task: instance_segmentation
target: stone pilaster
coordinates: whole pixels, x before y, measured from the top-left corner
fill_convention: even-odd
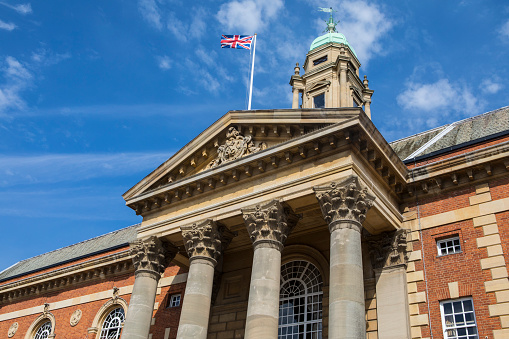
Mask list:
[[[146,339],[149,334],[157,287],[158,282],[168,263],[174,258],[178,251],[177,248],[169,243],[163,243],[156,237],[153,236],[145,239],[138,239],[130,244],[134,267],[135,267],[135,281],[126,317],[124,328],[122,334],[122,339]]]
[[[290,208],[281,204],[277,199],[263,206],[259,205],[252,209],[246,209],[242,210],[246,227],[254,248],[253,261],[245,333],[245,339],[259,338],[274,339],[278,338],[279,292],[280,286],[281,252],[288,235],[297,223],[300,217],[294,213]]]
[[[362,260],[361,239],[362,222],[365,220],[367,211],[372,207],[375,198],[369,194],[366,188],[361,186],[357,177],[352,176],[339,183],[333,183],[327,186],[314,188],[318,200],[325,220],[328,224],[331,235],[330,244],[329,329],[329,338],[333,339],[344,338],[366,339],[364,291]]]
[[[178,339],[205,339],[207,336],[214,276],[215,272],[215,268],[222,253],[233,237],[232,233],[225,227],[211,220],[206,220],[201,223],[181,227],[185,246],[190,259],[190,266],[177,336]]]
[[[406,269],[407,263],[407,235],[408,231],[404,229],[400,229],[392,232],[384,232],[380,234],[372,236],[366,236],[366,240],[369,245],[372,264],[375,270],[376,276],[377,314],[378,334],[378,339],[402,339],[411,337]]]

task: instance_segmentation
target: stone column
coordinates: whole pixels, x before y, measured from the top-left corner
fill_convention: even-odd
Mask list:
[[[362,262],[361,237],[362,223],[365,219],[367,211],[373,204],[374,197],[368,194],[367,189],[361,187],[357,177],[352,176],[340,183],[334,183],[325,187],[314,187],[324,218],[328,224],[331,235],[330,242],[330,273],[329,296],[329,339],[343,338],[354,339],[366,339],[365,316],[364,285]]]
[[[403,339],[410,338],[411,334],[410,328],[406,273],[407,253],[407,230],[402,229],[391,232],[386,232],[376,235],[367,236],[365,240],[369,243],[371,259],[376,275],[377,314],[378,336],[379,339]]]
[[[161,275],[169,262],[174,258],[178,251],[176,247],[168,243],[162,243],[155,235],[145,239],[139,239],[131,243],[131,252],[135,269],[135,281],[130,301],[122,334],[122,339],[146,339],[149,334],[157,289],[157,285]]]
[[[371,101],[366,101],[364,105],[365,107],[365,112],[367,116],[371,119],[370,105]]]
[[[242,211],[247,230],[254,247],[254,251],[245,333],[245,339],[276,339],[278,334],[279,298],[281,262],[281,252],[287,237],[296,224],[299,218],[289,207],[284,207],[278,200],[274,200],[263,206],[259,205],[252,209],[243,209]]]
[[[200,224],[196,224],[181,227],[185,246],[190,259],[190,265],[184,297],[177,336],[178,339],[206,339],[209,320],[214,274],[214,269],[221,254],[227,245],[223,246],[222,240],[225,233],[231,233],[223,226],[211,220],[207,220]]]
[[[293,96],[292,105],[292,109],[298,109],[299,107],[299,89],[298,89],[294,87],[293,90]]]
[[[340,72],[340,107],[346,107],[348,106],[347,101],[347,80],[346,65],[345,68],[341,67]]]

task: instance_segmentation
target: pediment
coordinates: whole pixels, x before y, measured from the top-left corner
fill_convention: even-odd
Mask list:
[[[330,86],[331,82],[327,80],[321,80],[310,84],[307,90],[307,91],[311,91],[319,89],[325,87]]]
[[[123,195],[127,205],[135,210],[139,214],[171,204],[184,199],[188,199],[197,194],[214,190],[216,186],[230,185],[251,176],[272,168],[277,168],[279,162],[291,162],[293,158],[305,158],[307,150],[319,152],[320,144],[334,144],[334,136],[326,137],[321,135],[320,131],[329,129],[334,125],[352,123],[360,118],[372,124],[360,108],[335,108],[333,109],[299,109],[247,111],[230,111],[210,126]],[[314,138],[331,138],[313,143]]]

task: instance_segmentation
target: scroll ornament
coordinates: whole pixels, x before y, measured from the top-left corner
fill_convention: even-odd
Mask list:
[[[226,135],[226,143],[218,147],[217,152],[217,158],[210,163],[206,168],[207,169],[213,168],[223,164],[240,158],[244,156],[258,152],[267,148],[266,143],[260,143],[256,147],[252,140],[252,135],[244,136],[238,131],[234,127],[230,127]]]
[[[353,220],[360,224],[364,222],[367,212],[373,205],[375,197],[369,194],[366,187],[362,187],[356,176],[352,176],[340,183],[332,183],[327,187],[315,187],[315,192],[321,208],[324,218],[329,225],[342,220]]]
[[[243,209],[243,218],[251,240],[255,246],[258,242],[270,242],[278,244],[282,248],[290,232],[294,228],[301,216],[294,213],[288,206],[283,206],[278,200],[274,200],[263,206],[258,205],[253,209]]]

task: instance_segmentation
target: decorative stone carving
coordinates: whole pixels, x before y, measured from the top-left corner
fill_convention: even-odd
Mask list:
[[[254,208],[246,209],[242,210],[244,221],[251,240],[254,247],[260,243],[267,243],[275,245],[281,250],[289,234],[301,217],[301,215],[297,215],[287,206],[283,206],[278,200],[274,200],[264,205],[258,205]]]
[[[407,236],[408,230],[404,229],[400,229],[390,232],[386,232],[376,235],[371,235],[365,236],[365,239],[369,245],[369,250],[373,266],[376,269],[404,264],[407,264]]]
[[[9,328],[8,333],[8,337],[10,338],[14,336],[17,331],[17,330],[19,326],[18,322],[14,322],[14,324],[13,322]]]
[[[136,272],[143,271],[152,271],[159,275],[163,273],[168,263],[174,258],[178,251],[178,249],[169,243],[164,243],[155,236],[153,236],[143,239],[138,239],[130,243],[130,253],[132,256],[133,262]]]
[[[332,182],[329,186],[315,187],[314,190],[318,200],[325,220],[329,225],[329,229],[331,233],[338,227],[350,227],[354,228],[360,232],[368,211],[373,205],[375,197],[369,194],[366,187],[362,187],[356,176],[352,176],[339,183]]]
[[[79,322],[82,316],[82,312],[80,309],[76,309],[72,314],[70,320],[70,324],[72,327],[76,326]]]
[[[50,304],[49,303],[45,303],[44,306],[43,310],[43,314],[48,314],[49,312],[49,308]]]
[[[222,252],[228,245],[235,235],[224,226],[210,219],[208,219],[199,224],[194,224],[181,227],[185,247],[190,259],[197,258],[204,258],[213,259],[215,265],[216,264]]]
[[[265,143],[260,143],[256,147],[252,140],[252,135],[244,136],[238,131],[234,127],[230,127],[226,135],[227,140],[224,145],[219,146],[217,150],[217,158],[210,163],[206,168],[207,169],[213,168],[225,163],[232,161],[247,155],[255,153],[261,150],[263,150],[267,147]]]

